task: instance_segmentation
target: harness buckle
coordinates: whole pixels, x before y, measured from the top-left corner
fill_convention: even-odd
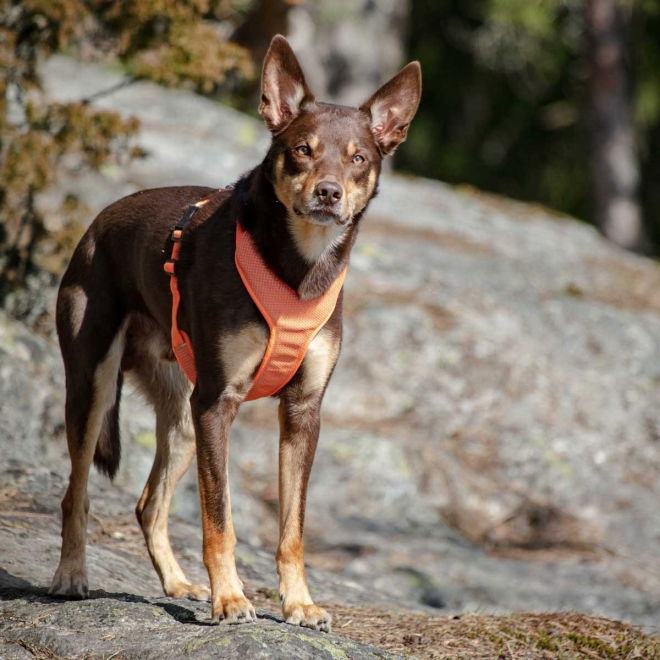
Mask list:
[[[174,276],[175,274],[175,268],[176,260],[170,259],[169,259],[164,262],[163,267],[164,271],[170,275],[170,276]]]

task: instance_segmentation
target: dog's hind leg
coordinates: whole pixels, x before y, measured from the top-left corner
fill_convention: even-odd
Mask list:
[[[85,598],[89,594],[86,565],[86,531],[89,502],[87,491],[89,471],[100,436],[111,436],[116,425],[119,386],[121,382],[119,367],[125,342],[125,324],[121,323],[115,310],[104,306],[105,300],[90,301],[81,286],[62,286],[58,300],[58,329],[66,373],[66,429],[71,468],[68,488],[62,502],[62,544],[60,561],[49,590],[52,595],[75,598]],[[112,476],[118,464],[119,436],[112,438],[114,445],[114,459],[108,462],[108,450],[101,460],[102,465]]]
[[[186,378],[176,364],[165,362],[152,354],[141,359],[136,369],[136,377],[140,388],[154,406],[156,413],[156,429],[157,449],[152,469],[136,508],[136,515],[144,535],[148,551],[155,569],[159,576],[165,594],[176,598],[191,597],[201,600],[208,600],[210,596],[210,587],[200,584],[190,584],[174,556],[168,534],[168,516],[173,493],[178,482],[190,465],[195,452],[194,432],[190,417],[188,399],[190,387]]]

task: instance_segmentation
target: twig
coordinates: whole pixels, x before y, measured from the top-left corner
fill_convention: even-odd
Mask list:
[[[107,88],[94,93],[82,99],[80,103],[87,105],[102,97],[113,93],[137,81],[136,76],[127,76],[121,81]]]

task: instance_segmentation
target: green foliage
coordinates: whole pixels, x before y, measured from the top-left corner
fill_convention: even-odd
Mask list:
[[[227,17],[233,11],[230,3],[225,0],[143,0],[137,2],[131,0],[95,0],[100,20],[115,35],[117,42],[116,51],[127,65],[129,71],[138,77],[144,77],[169,86],[186,86],[207,94],[215,90],[229,74],[248,79],[254,76],[253,62],[245,49],[220,37],[216,19]]]
[[[581,16],[571,2],[550,1],[529,3],[524,0],[444,0],[440,2],[412,0],[411,51],[422,63],[426,83],[419,115],[399,156],[399,165],[414,172],[458,183],[468,182],[480,187],[524,199],[538,200],[585,217],[588,208],[582,196],[575,194],[575,188],[586,189],[585,163],[580,161],[575,146],[583,141],[582,128],[576,121],[583,98],[581,83],[583,76],[578,60],[581,44]]]
[[[538,201],[581,218],[590,219],[587,142],[587,81],[585,3],[581,0],[411,0],[410,53],[423,63],[425,86],[420,111],[398,156],[398,165],[410,171],[456,183],[469,183],[484,189],[527,200]],[[641,195],[648,227],[660,239],[660,191],[656,185],[660,171],[660,4],[644,0],[622,0],[630,20],[630,67],[635,88],[635,106],[642,173]]]

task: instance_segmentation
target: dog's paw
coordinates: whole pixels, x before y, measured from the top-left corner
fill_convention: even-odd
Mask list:
[[[48,593],[53,596],[71,599],[83,599],[88,598],[89,594],[87,575],[85,569],[72,569],[59,567],[56,572],[51,583]]]
[[[228,624],[232,624],[252,622],[257,620],[255,609],[249,600],[242,594],[219,598],[213,605],[212,620],[221,621]]]
[[[185,582],[177,582],[166,587],[165,590],[166,595],[175,598],[192,598],[201,601],[209,601],[211,596],[211,592],[208,586],[203,584],[192,584]]]
[[[286,622],[293,625],[298,625],[314,629],[325,632],[331,632],[332,616],[324,609],[314,604],[309,604],[305,605],[299,604],[294,604],[289,606],[285,605],[283,609]]]

